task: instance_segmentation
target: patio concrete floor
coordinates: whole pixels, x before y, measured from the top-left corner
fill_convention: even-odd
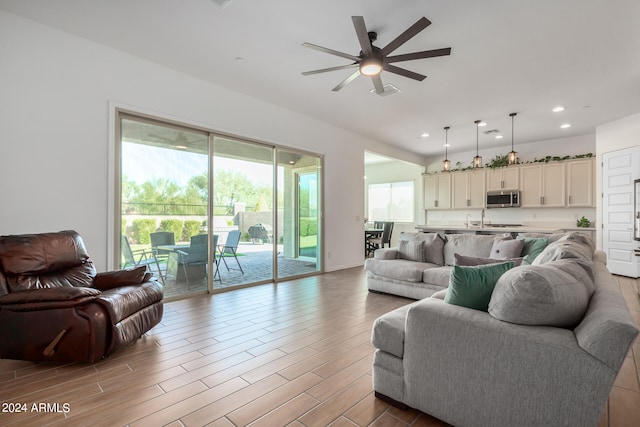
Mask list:
[[[214,289],[225,288],[258,282],[272,280],[273,275],[272,262],[272,246],[240,242],[237,252],[239,262],[245,274],[240,271],[233,257],[225,257],[229,270],[229,272],[221,260],[219,267],[220,279],[216,276],[214,283]],[[278,277],[289,277],[316,272],[316,263],[305,260],[286,258],[282,255],[282,246],[279,246],[278,263]],[[174,297],[206,290],[207,279],[190,280],[188,287],[185,281],[176,281],[174,277],[165,279],[164,293],[165,297]]]

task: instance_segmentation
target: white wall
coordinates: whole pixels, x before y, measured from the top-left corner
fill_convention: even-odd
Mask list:
[[[638,113],[598,127],[596,129],[596,155],[601,158],[602,154],[627,148],[640,145],[640,113]],[[602,199],[600,196],[602,193],[602,169],[601,162],[597,162],[597,169],[596,178],[597,212],[598,224],[602,224]],[[597,235],[597,242],[598,248],[602,249],[602,229],[598,226]],[[638,178],[640,178],[640,171],[638,171]]]
[[[107,269],[108,225],[112,220],[108,214],[108,162],[110,102],[220,131],[267,142],[312,151],[325,156],[325,250],[327,271],[363,264],[362,223],[357,221],[364,209],[362,185],[364,148],[419,164],[424,163],[422,158],[284,109],[191,77],[184,74],[5,12],[0,12],[0,94],[0,145],[0,181],[1,185],[0,234],[13,234],[75,229],[83,236],[97,268],[101,270]]]

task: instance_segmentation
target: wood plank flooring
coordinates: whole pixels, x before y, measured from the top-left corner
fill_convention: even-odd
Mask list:
[[[403,298],[367,293],[362,268],[355,268],[273,285],[267,285],[166,303],[163,322],[133,345],[96,364],[53,364],[0,360],[0,402],[25,403],[28,411],[19,413],[0,413],[0,426],[220,426],[444,426],[441,421],[414,410],[402,411],[374,398],[371,383],[372,346],[370,342],[371,324],[379,315],[411,302]],[[598,424],[602,427],[640,426],[640,344],[638,340],[629,353]],[[640,306],[637,280],[619,278],[619,284],[636,321],[640,326]],[[50,404],[39,412],[33,410],[33,403]]]

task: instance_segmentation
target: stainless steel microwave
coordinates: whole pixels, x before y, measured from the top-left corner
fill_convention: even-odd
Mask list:
[[[486,197],[486,208],[501,208],[516,207],[520,207],[520,191],[495,191],[493,192],[487,192]]]

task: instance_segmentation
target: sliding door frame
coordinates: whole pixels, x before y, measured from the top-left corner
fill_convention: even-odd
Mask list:
[[[320,206],[318,224],[321,229],[318,236],[321,251],[317,259],[318,266],[317,271],[278,279],[278,242],[274,240],[272,261],[273,265],[272,279],[266,283],[276,283],[297,278],[322,274],[324,270],[324,173],[324,156],[321,154],[277,144],[271,143],[216,130],[200,124],[189,123],[184,120],[160,115],[156,112],[149,111],[111,101],[109,105],[108,183],[107,230],[107,269],[120,269],[120,236],[122,224],[121,217],[122,198],[121,177],[122,172],[121,163],[121,119],[126,118],[185,131],[207,134],[209,143],[208,216],[209,225],[214,213],[214,185],[214,138],[225,138],[266,147],[272,149],[273,180],[272,203],[274,215],[273,225],[274,239],[279,235],[278,206],[278,173],[277,154],[280,149],[318,158],[319,164]],[[209,273],[207,286],[209,294],[262,284],[266,281],[224,288],[213,288],[214,278]],[[208,233],[210,238],[213,231],[209,229]]]

